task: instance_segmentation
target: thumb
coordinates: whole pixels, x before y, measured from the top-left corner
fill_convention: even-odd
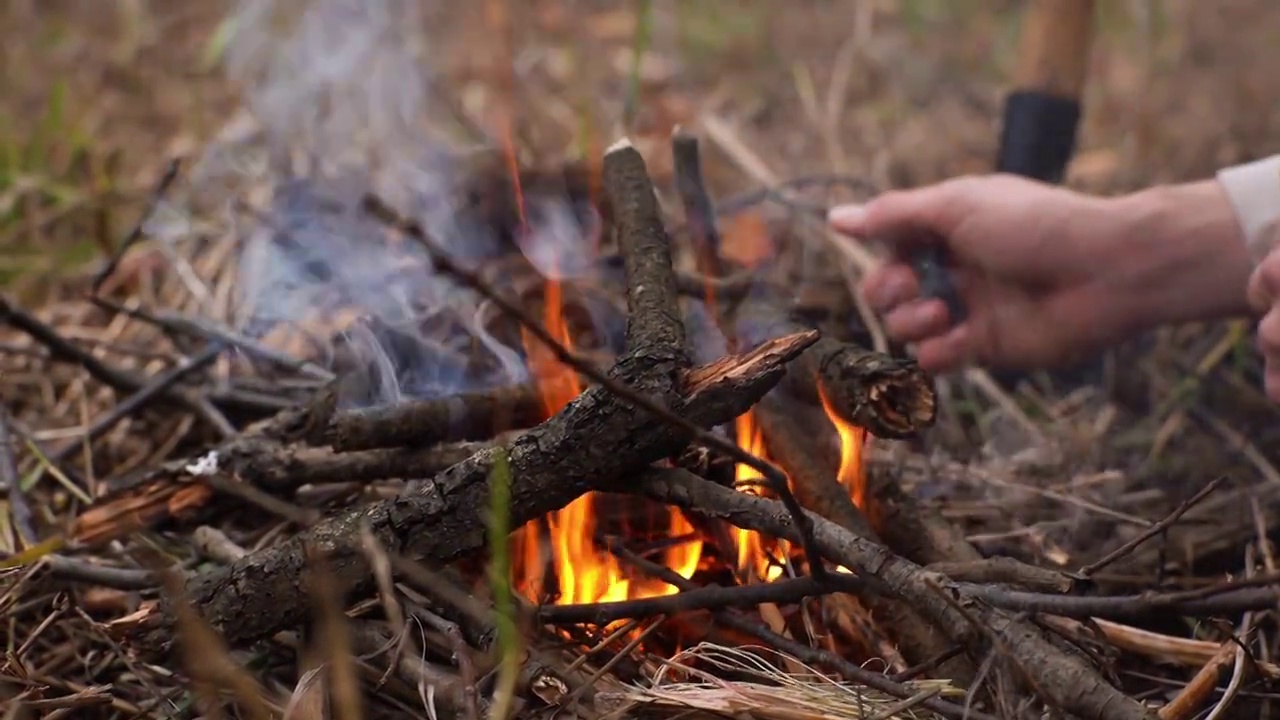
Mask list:
[[[887,192],[877,197],[865,207],[864,229],[871,235],[892,237],[901,236],[908,237],[923,233],[949,234],[964,214],[968,189],[972,183],[972,178],[956,178],[920,188]]]
[[[937,236],[947,237],[964,214],[966,190],[971,184],[971,178],[957,178],[916,189],[885,192],[864,205],[843,205],[832,208],[828,215],[829,222],[836,230],[862,239],[889,242],[897,251],[908,250],[908,246],[934,242]]]
[[[858,204],[845,204],[832,207],[828,212],[827,219],[832,228],[842,233],[855,237],[862,238],[866,236],[866,213],[865,206]]]

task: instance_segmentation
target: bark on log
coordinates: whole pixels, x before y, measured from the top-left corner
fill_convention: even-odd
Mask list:
[[[338,453],[383,448],[420,447],[447,442],[486,440],[504,431],[531,427],[544,420],[547,414],[543,392],[536,384],[524,384],[433,399],[412,401],[392,406],[337,412],[311,440],[314,444],[329,445]]]
[[[854,570],[863,580],[879,581],[885,591],[904,601],[948,633],[952,641],[970,649],[972,656],[980,658],[993,645],[986,633],[969,622],[971,616],[998,641],[1012,662],[1026,672],[1048,703],[1087,720],[1156,720],[1156,712],[1115,689],[1082,659],[1062,653],[1029,624],[967,595],[959,585],[939,574],[931,572],[866,539],[858,537],[826,519],[811,516],[815,539],[823,556]],[[726,520],[737,526],[798,542],[799,538],[790,516],[778,502],[719,486],[679,469],[651,469],[629,490],[694,513]]]
[[[264,446],[261,452],[245,458],[232,468],[241,478],[269,492],[285,493],[308,484],[362,482],[389,479],[417,480],[431,477],[483,450],[503,445],[520,433],[516,431],[499,435],[493,440],[478,442],[456,442],[421,448],[389,448],[337,453],[328,448],[297,446]]]
[[[193,577],[185,586],[187,598],[232,644],[256,640],[302,620],[308,612],[305,547],[315,548],[327,554],[336,585],[345,597],[370,587],[370,574],[358,537],[364,527],[391,553],[441,565],[485,548],[489,479],[497,450],[481,452],[393,499],[342,513],[277,546],[247,556],[235,564]],[[746,411],[781,378],[787,363],[816,339],[814,331],[781,339],[746,355],[690,370],[671,268],[669,245],[645,166],[638,152],[627,143],[610,148],[603,163],[608,215],[627,261],[629,318],[627,332],[628,350],[609,373],[611,377],[704,428],[721,424]],[[517,438],[506,447],[512,483],[510,517],[514,527],[565,506],[601,481],[615,482],[681,450],[690,440],[688,433],[597,386],[588,389],[551,419]],[[173,603],[167,597],[112,626],[147,657],[166,658],[173,649]]]

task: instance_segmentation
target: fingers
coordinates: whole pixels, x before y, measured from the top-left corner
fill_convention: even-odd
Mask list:
[[[948,309],[943,301],[935,299],[926,299],[908,303],[899,307],[884,316],[884,326],[887,333],[899,342],[912,343],[923,341],[946,332],[949,328]]]
[[[1248,302],[1255,311],[1264,314],[1257,327],[1256,344],[1264,360],[1264,385],[1266,394],[1272,401],[1280,402],[1280,253],[1271,253],[1256,267],[1250,279],[1247,291]]]
[[[972,357],[972,334],[971,325],[967,322],[952,328],[948,331],[918,344],[915,350],[915,356],[918,364],[927,372],[938,374],[952,372],[970,364]]]
[[[863,281],[861,291],[868,305],[878,313],[885,314],[902,304],[918,298],[920,294],[919,279],[911,268],[904,264],[894,263],[885,266],[870,274]]]
[[[832,208],[828,215],[829,222],[835,230],[857,238],[884,240],[895,245],[918,242],[930,234],[947,236],[964,213],[968,203],[969,190],[977,178],[960,177],[918,189],[885,192],[865,205],[843,205]]]
[[[1247,291],[1247,300],[1252,309],[1259,313],[1266,313],[1280,296],[1280,254],[1270,253],[1254,270],[1249,281]]]
[[[1257,346],[1265,362],[1264,381],[1266,394],[1271,400],[1280,402],[1280,307],[1274,307],[1262,318],[1257,327]]]
[[[858,238],[867,238],[866,225],[866,213],[865,206],[854,204],[834,206],[828,213],[828,223],[836,230],[847,235]]]

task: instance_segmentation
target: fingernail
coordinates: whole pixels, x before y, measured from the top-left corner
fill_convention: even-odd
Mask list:
[[[833,225],[842,226],[855,226],[860,225],[865,217],[865,209],[863,205],[849,204],[832,207],[828,212],[828,222]]]

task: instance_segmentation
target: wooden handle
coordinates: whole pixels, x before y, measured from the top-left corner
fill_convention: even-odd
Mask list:
[[[1085,85],[1093,34],[1094,0],[1030,0],[1021,28],[1020,50],[1015,81],[1019,90],[1040,92],[1059,97],[1078,99]]]

